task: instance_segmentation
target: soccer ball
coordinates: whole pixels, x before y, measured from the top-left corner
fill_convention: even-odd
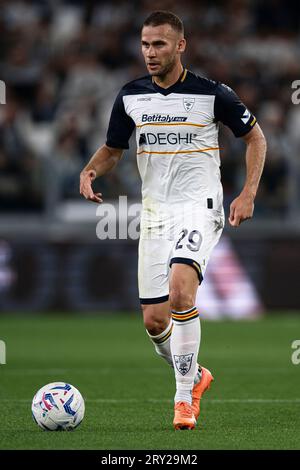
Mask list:
[[[70,384],[63,382],[56,382],[54,383],[50,383],[38,390],[33,399],[32,404],[32,415],[34,420],[42,429],[50,431],[65,430],[74,430],[81,422],[83,420],[85,409],[84,399],[78,390]]]

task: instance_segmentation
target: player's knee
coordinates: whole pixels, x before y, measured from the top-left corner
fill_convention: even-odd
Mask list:
[[[156,336],[163,332],[166,328],[166,324],[160,319],[156,317],[152,316],[148,316],[145,318],[144,316],[144,325],[150,335]]]
[[[185,289],[184,289],[180,287],[173,287],[170,291],[170,298],[169,296],[171,310],[180,311],[187,310],[193,307],[195,303],[195,300],[193,294]]]
[[[164,331],[168,325],[169,319],[167,319],[162,315],[160,313],[158,309],[153,307],[152,305],[142,305],[143,317],[144,321],[144,325],[147,330],[150,334],[151,335],[157,335]]]

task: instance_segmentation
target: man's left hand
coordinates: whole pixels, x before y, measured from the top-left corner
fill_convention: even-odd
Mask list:
[[[234,199],[230,206],[230,214],[228,219],[231,226],[237,227],[244,221],[252,218],[254,210],[254,197],[246,192],[242,192],[236,199]]]

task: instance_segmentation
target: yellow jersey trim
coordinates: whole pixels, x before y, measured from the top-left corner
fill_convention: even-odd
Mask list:
[[[181,125],[188,126],[200,127],[202,128],[208,126],[204,124],[187,123],[183,122],[185,123],[153,123],[149,122],[151,123],[139,124],[141,125],[136,125],[137,128],[142,128],[142,127],[151,125],[154,126],[183,126]]]
[[[183,75],[181,79],[181,83],[182,82],[185,80],[187,73],[187,69],[185,69]]]
[[[151,154],[178,154],[195,153],[199,153],[211,150],[219,150],[219,147],[209,147],[211,148],[207,148],[196,150],[186,150],[169,152],[167,151],[147,151],[143,150],[139,152],[137,152],[137,155],[144,154],[142,153]]]

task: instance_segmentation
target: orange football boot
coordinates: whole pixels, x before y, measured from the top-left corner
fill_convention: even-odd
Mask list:
[[[204,392],[210,388],[211,383],[214,379],[210,371],[207,369],[201,366],[202,374],[201,379],[198,383],[194,385],[192,392],[192,411],[195,418],[197,420],[200,414],[200,401],[202,396]]]
[[[182,401],[180,401],[175,403],[175,405],[174,409],[175,413],[173,423],[175,430],[191,430],[195,428],[196,422],[192,409],[192,407],[189,403]]]

